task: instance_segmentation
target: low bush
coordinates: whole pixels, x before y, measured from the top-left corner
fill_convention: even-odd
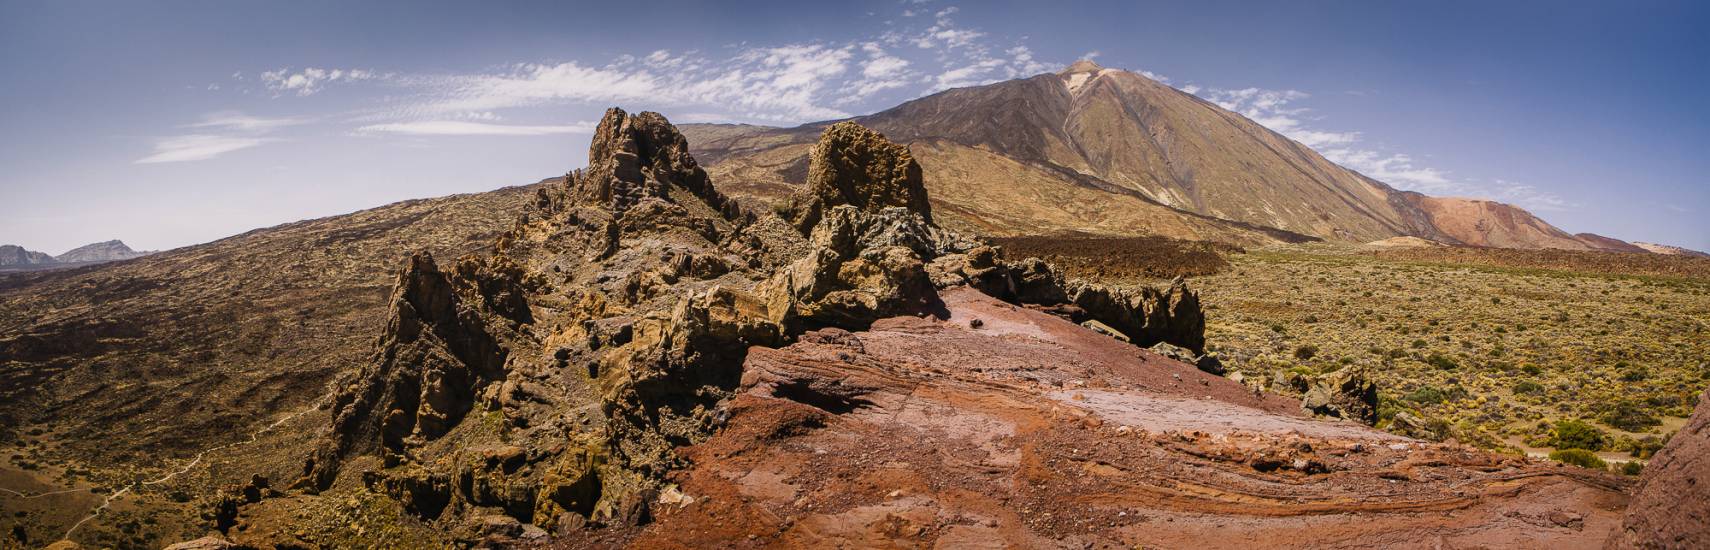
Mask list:
[[[1590,451],[1578,448],[1558,450],[1550,453],[1549,458],[1563,463],[1585,468],[1598,469],[1607,469],[1607,463]]]
[[[1661,420],[1648,412],[1642,404],[1623,400],[1613,404],[1597,418],[1604,423],[1629,432],[1641,432],[1647,429],[1661,424]]]
[[[1581,449],[1589,451],[1596,451],[1601,450],[1608,440],[1607,435],[1600,429],[1587,423],[1576,420],[1565,420],[1555,425],[1552,441],[1553,446],[1559,449]]]
[[[1440,370],[1454,370],[1458,368],[1458,363],[1450,357],[1436,353],[1431,353],[1424,361],[1429,365]]]
[[[1515,384],[1512,389],[1515,394],[1542,394],[1545,389],[1541,384],[1526,379]]]

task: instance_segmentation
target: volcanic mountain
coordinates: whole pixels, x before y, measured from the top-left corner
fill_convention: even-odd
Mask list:
[[[1491,202],[1436,198],[1399,190],[1331,162],[1308,147],[1218,105],[1137,74],[1081,61],[1058,73],[945,91],[854,120],[910,147],[920,160],[935,206],[948,226],[997,235],[1040,234],[1073,231],[1117,235],[1152,235],[1243,243],[1321,239],[1361,243],[1409,235],[1446,243],[1523,248],[1614,249],[1633,251],[1623,243],[1580,238],[1562,231],[1514,206]],[[778,198],[804,181],[808,147],[829,122],[789,128],[736,125],[686,125],[683,129],[711,174],[733,194]]]

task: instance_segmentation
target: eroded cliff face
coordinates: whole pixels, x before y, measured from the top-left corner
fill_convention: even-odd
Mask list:
[[[519,538],[605,526],[617,531],[649,521],[650,507],[674,494],[670,475],[686,466],[678,450],[704,441],[725,422],[750,349],[781,347],[812,329],[861,330],[886,317],[947,317],[939,291],[965,285],[1010,303],[1031,304],[1067,317],[1100,320],[1143,343],[1164,342],[1202,350],[1203,322],[1195,295],[1179,282],[1167,289],[1123,290],[1069,281],[1040,260],[1006,261],[999,250],[933,224],[917,168],[908,151],[857,125],[837,125],[825,133],[809,170],[821,185],[789,217],[747,209],[721,195],[689,154],[685,140],[662,116],[611,109],[597,128],[588,167],[544,188],[490,255],[465,258],[445,272],[426,254],[413,255],[398,276],[390,320],[369,363],[346,378],[332,405],[334,418],[294,487],[323,495],[365,492],[389,496],[405,511],[460,540]],[[330,539],[265,527],[287,506],[265,500],[245,506],[237,519],[256,544],[328,544]],[[530,529],[493,528],[507,521],[526,523]]]

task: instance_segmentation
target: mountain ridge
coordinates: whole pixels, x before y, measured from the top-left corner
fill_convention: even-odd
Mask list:
[[[131,259],[156,253],[156,251],[136,251],[132,249],[121,240],[116,239],[80,246],[57,256],[26,249],[18,245],[0,245],[0,269],[19,270],[51,269]]]
[[[917,149],[936,207],[948,212],[950,225],[997,235],[1079,232],[1119,235],[1148,235],[1254,244],[1287,240],[1254,228],[1275,228],[1290,234],[1335,241],[1366,242],[1404,236],[1465,245],[1638,252],[1643,249],[1617,239],[1569,234],[1517,206],[1482,199],[1468,201],[1402,190],[1332,162],[1305,145],[1216,104],[1129,71],[1104,68],[1084,59],[1059,72],[940,92],[853,120]],[[833,120],[785,128],[745,125],[683,124],[697,158],[734,194],[774,200],[786,195],[804,179],[808,142]]]

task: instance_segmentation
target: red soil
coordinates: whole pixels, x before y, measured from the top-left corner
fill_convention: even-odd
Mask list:
[[[1304,416],[1291,399],[1254,393],[1236,383],[1107,338],[1050,315],[1008,305],[974,291],[959,289],[944,293],[949,319],[893,318],[863,332],[819,331],[784,349],[752,349],[740,395],[730,402],[727,425],[707,442],[683,450],[693,465],[675,478],[686,499],[664,499],[652,509],[656,520],[627,542],[641,548],[957,548],[1276,547],[1587,548],[1599,546],[1618,525],[1627,499],[1618,476],[1494,455],[1468,448],[1407,440],[1355,424],[1319,421]]]

